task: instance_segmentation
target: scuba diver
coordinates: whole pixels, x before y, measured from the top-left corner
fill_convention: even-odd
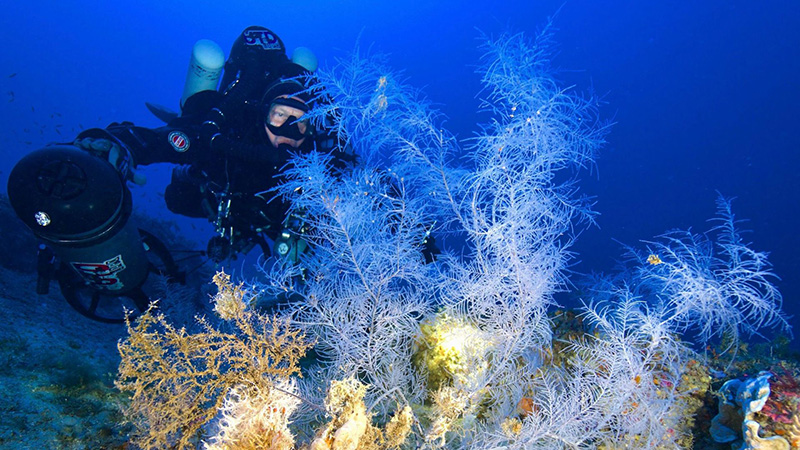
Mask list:
[[[270,256],[270,246],[264,236],[272,240],[279,255],[296,258],[306,244],[297,238],[302,231],[302,217],[287,217],[288,207],[273,191],[292,153],[314,150],[333,154],[336,167],[342,168],[353,158],[336,147],[337,139],[303,118],[314,101],[305,82],[317,65],[312,53],[296,51],[291,60],[287,57],[284,44],[276,34],[264,27],[252,26],[244,30],[234,43],[224,69],[219,90],[202,90],[187,96],[185,91],[180,115],[159,114],[167,121],[166,126],[154,129],[138,127],[129,122],[115,123],[104,129],[90,129],[79,134],[73,144],[111,162],[125,178],[135,182],[142,182],[134,170],[135,166],[162,162],[177,163],[164,195],[167,207],[172,212],[194,218],[207,218],[214,223],[217,233],[209,242],[207,251],[210,258],[218,262],[248,251],[254,245],[259,245],[265,255]]]
[[[64,297],[79,313],[100,322],[119,323],[125,321],[125,301],[142,313],[149,305],[146,282],[149,273],[156,272],[178,282],[185,278],[166,247],[155,235],[138,228],[132,219],[132,197],[126,182],[143,183],[143,178],[135,170],[137,166],[163,162],[176,164],[164,196],[168,208],[177,214],[211,220],[217,233],[210,239],[205,254],[217,263],[259,246],[266,257],[272,253],[296,263],[307,246],[302,236],[305,228],[302,214],[288,214],[289,206],[273,191],[293,154],[314,151],[329,153],[337,170],[346,168],[355,159],[337,146],[338,138],[304,117],[317,101],[325,101],[312,95],[309,76],[316,68],[316,58],[308,51],[297,51],[288,59],[282,40],[268,28],[252,26],[244,30],[233,43],[227,62],[216,43],[199,41],[195,46],[178,114],[148,104],[148,108],[167,125],[152,129],[124,122],[81,132],[73,142],[46,146],[23,157],[9,174],[8,195],[15,212],[42,242],[39,253],[39,294],[46,294],[50,276],[56,277]],[[210,48],[204,43],[211,43],[211,57],[196,52]],[[216,68],[208,60],[218,60]]]
[[[69,144],[49,145],[24,157],[9,174],[8,196],[16,213],[43,243],[39,255],[39,293],[45,293],[51,274],[57,279],[64,297],[78,312],[94,320],[116,323],[126,320],[120,304],[127,297],[141,313],[148,308],[147,274],[155,272],[177,282],[185,278],[165,245],[156,236],[137,227],[131,218],[133,201],[127,183],[144,184],[136,169],[140,164],[171,163],[176,165],[164,194],[167,208],[178,215],[211,220],[216,231],[203,254],[218,264],[259,246],[263,254],[296,264],[309,248],[303,236],[308,230],[303,211],[292,211],[275,190],[293,155],[315,151],[330,154],[332,169],[339,174],[355,163],[355,156],[339,146],[339,137],[306,115],[317,103],[325,101],[314,88],[311,75],[316,68],[316,58],[308,51],[297,49],[289,59],[283,41],[269,29],[253,25],[244,30],[233,43],[227,62],[217,44],[200,40],[195,46],[178,114],[148,104],[148,108],[167,124],[158,128],[141,127],[129,122],[113,123],[107,127],[84,130]],[[439,251],[428,232],[421,246],[426,262],[434,261]],[[301,269],[298,282],[304,282],[305,271]]]

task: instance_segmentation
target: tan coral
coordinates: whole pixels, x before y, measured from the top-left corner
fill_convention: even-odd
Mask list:
[[[787,440],[779,436],[774,436],[767,438],[762,438],[759,433],[760,429],[760,425],[755,420],[745,420],[743,425],[745,445],[741,448],[744,450],[790,450],[790,446]]]
[[[354,378],[349,378],[344,380],[332,381],[325,402],[326,408],[332,419],[326,426],[319,431],[316,437],[309,446],[307,450],[360,450],[395,449],[400,447],[406,440],[410,433],[414,420],[414,415],[411,408],[407,405],[397,411],[391,420],[387,423],[383,432],[377,427],[371,424],[371,415],[365,410],[364,397],[368,387]]]
[[[330,426],[322,431],[319,436],[312,441],[310,445],[308,450],[330,450],[331,448],[332,440],[330,436]]]
[[[800,449],[800,411],[795,411],[792,415],[792,422],[789,428],[788,435],[788,439],[793,449]]]
[[[390,449],[399,448],[406,440],[410,434],[414,420],[414,415],[410,406],[406,405],[403,409],[399,410],[392,418],[385,428],[385,448]]]
[[[243,314],[247,306],[244,300],[247,293],[242,284],[235,286],[230,282],[230,275],[221,271],[216,273],[212,281],[217,285],[218,291],[212,300],[214,304],[214,310],[223,320],[233,320]]]
[[[358,409],[353,412],[345,423],[340,426],[338,430],[334,433],[333,440],[332,450],[355,450],[359,447],[359,443],[367,430],[368,422],[365,410]]]
[[[311,444],[310,450],[353,450],[357,449],[368,428],[370,419],[367,414],[363,398],[368,387],[354,378],[349,378],[344,380],[335,380],[331,382],[325,403],[326,408],[332,419],[323,430]]]

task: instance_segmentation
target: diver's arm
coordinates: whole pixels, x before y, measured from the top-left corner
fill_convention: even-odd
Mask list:
[[[201,91],[188,98],[183,106],[181,115],[173,119],[165,126],[153,129],[137,126],[130,122],[113,123],[104,129],[97,128],[83,131],[77,138],[73,144],[90,151],[94,140],[107,140],[127,150],[136,166],[162,162],[181,164],[188,164],[198,162],[210,157],[208,142],[201,137],[202,125],[204,121],[225,119],[222,111],[227,111],[230,102],[225,100],[220,92],[212,91]],[[88,145],[84,140],[89,139]]]
[[[113,123],[104,129],[97,128],[86,130],[79,134],[74,143],[79,147],[89,150],[88,146],[94,141],[101,140],[107,140],[124,148],[130,155],[133,165],[146,165],[161,162],[184,164],[198,160],[202,155],[203,149],[197,131],[191,127],[183,127],[167,126],[154,129],[136,126],[128,121],[120,123]]]

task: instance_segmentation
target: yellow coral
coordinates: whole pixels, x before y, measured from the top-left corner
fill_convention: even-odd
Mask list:
[[[522,429],[522,422],[517,418],[509,418],[501,423],[501,429],[506,436],[510,438],[516,438],[521,433]]]
[[[363,400],[367,387],[354,378],[350,378],[343,380],[335,380],[331,382],[326,400],[326,409],[332,415],[333,419],[311,445],[311,449],[318,450],[355,450],[358,446],[361,439],[367,430],[369,420]]]
[[[336,431],[333,436],[332,445],[332,450],[356,450],[359,446],[361,440],[367,430],[368,422],[365,411],[359,409],[352,412],[348,419]]]
[[[129,336],[118,344],[121,360],[116,386],[131,395],[130,405],[125,410],[126,417],[137,427],[132,442],[143,448],[186,448],[194,446],[196,438],[203,426],[216,416],[225,403],[227,393],[235,386],[246,385],[262,392],[269,392],[277,387],[274,380],[287,379],[299,371],[298,362],[309,346],[301,332],[293,329],[286,323],[259,314],[247,308],[240,308],[235,304],[246,296],[245,292],[231,284],[226,274],[218,274],[219,297],[230,306],[223,308],[232,323],[229,332],[220,331],[202,318],[197,319],[203,331],[195,333],[173,327],[164,316],[151,308],[134,323],[127,322]]]
[[[428,387],[430,391],[435,391],[441,387],[455,382],[461,385],[470,385],[483,374],[488,367],[488,360],[486,356],[492,344],[486,339],[482,330],[468,323],[445,314],[439,314],[432,320],[426,322],[421,325],[422,335],[418,342],[418,349],[412,357],[413,364],[428,373]]]

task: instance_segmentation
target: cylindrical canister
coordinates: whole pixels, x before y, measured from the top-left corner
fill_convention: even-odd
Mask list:
[[[72,146],[54,145],[32,152],[20,160],[10,173],[8,183],[9,200],[16,213],[38,238],[51,247],[59,259],[79,274],[87,285],[110,294],[123,294],[142,285],[147,277],[149,263],[137,228],[130,219],[132,209],[130,192],[112,165],[107,161]]]
[[[180,103],[181,109],[189,97],[198,92],[209,90],[216,90],[225,62],[224,54],[220,46],[211,40],[201,39],[194,44],[183,92]]]

